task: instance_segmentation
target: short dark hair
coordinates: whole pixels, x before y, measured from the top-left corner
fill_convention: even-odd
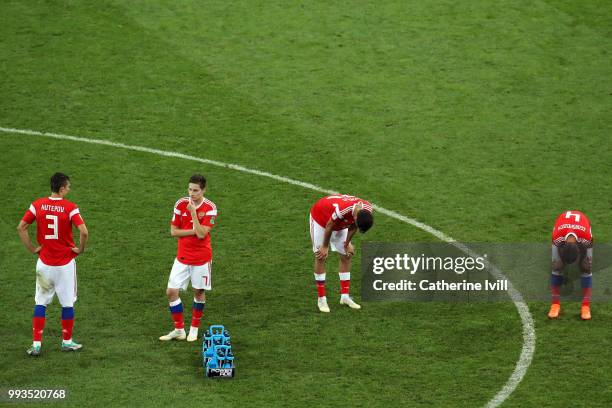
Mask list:
[[[191,176],[189,180],[189,183],[199,184],[202,189],[204,189],[206,186],[206,180],[204,176],[200,174],[195,174]]]
[[[50,183],[51,191],[55,193],[59,193],[60,188],[66,186],[70,179],[68,176],[60,172],[57,172],[51,176]]]
[[[361,233],[365,233],[366,232],[372,227],[373,223],[373,218],[372,213],[366,210],[363,209],[358,212],[356,219],[356,224]]]
[[[577,243],[572,243],[564,242],[559,248],[559,255],[564,264],[567,265],[574,263],[578,257],[579,253],[579,249]]]

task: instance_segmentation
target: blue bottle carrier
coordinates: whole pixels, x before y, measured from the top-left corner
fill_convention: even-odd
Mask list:
[[[211,325],[204,334],[202,352],[203,364],[205,371],[205,376],[211,378],[233,378],[235,374],[234,356],[232,350],[230,333],[225,329],[223,325]]]

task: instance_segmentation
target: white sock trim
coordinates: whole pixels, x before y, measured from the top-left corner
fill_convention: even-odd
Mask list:
[[[315,272],[314,276],[316,281],[325,281],[326,279],[326,274],[324,273],[320,274],[316,274]]]
[[[206,303],[205,300],[201,301],[200,301],[195,298],[193,300],[194,303],[202,303],[202,304]]]
[[[176,306],[182,303],[180,298],[177,299],[177,300],[170,302],[169,301],[169,306],[172,307]]]
[[[350,272],[339,272],[339,279],[342,281],[346,280],[350,280]]]
[[[42,343],[41,341],[33,341],[33,347],[41,347]]]

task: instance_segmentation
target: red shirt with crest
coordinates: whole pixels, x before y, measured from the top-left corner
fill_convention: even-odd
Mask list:
[[[354,206],[359,203],[363,203],[363,209],[372,212],[372,205],[367,201],[354,196],[346,195],[331,195],[322,198],[315,203],[311,209],[310,213],[315,222],[324,228],[330,219],[334,221],[333,231],[336,231],[344,229],[355,223],[353,212]]]
[[[77,205],[63,198],[57,197],[44,197],[33,202],[25,213],[22,219],[25,223],[31,224],[36,220],[37,228],[37,241],[41,248],[39,255],[40,260],[45,264],[51,266],[60,266],[65,265],[78,255],[71,250],[75,245],[72,232],[72,226],[78,226],[84,223]]]
[[[584,213],[576,210],[570,210],[559,215],[555,223],[552,234],[552,243],[557,246],[564,242],[570,234],[576,237],[577,242],[591,248],[593,239],[590,222]]]
[[[181,263],[189,265],[202,265],[207,263],[212,260],[212,254],[210,234],[207,234],[202,240],[195,235],[182,237],[178,238],[177,258]],[[180,229],[193,229],[193,222],[190,212],[186,209],[189,202],[189,197],[178,199],[174,207],[174,212],[171,224]],[[205,198],[196,209],[196,213],[200,224],[210,228],[214,227],[217,214],[217,209],[215,203]]]

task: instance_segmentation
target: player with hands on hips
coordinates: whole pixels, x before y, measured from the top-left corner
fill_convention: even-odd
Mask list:
[[[51,196],[38,199],[31,204],[17,227],[18,234],[25,247],[33,254],[37,255],[35,305],[32,322],[33,344],[26,352],[33,357],[41,355],[42,337],[46,321],[46,309],[56,294],[62,307],[62,351],[77,351],[83,346],[73,341],[72,336],[74,321],[74,304],[77,298],[76,257],[84,252],[88,237],[88,232],[77,205],[64,198],[70,191],[71,185],[69,177],[62,173],[54,173],[50,180]],[[36,221],[38,246],[34,246],[29,238],[28,227]],[[72,232],[73,225],[79,230],[79,247],[74,244]]]
[[[372,206],[369,202],[353,196],[345,195],[332,195],[324,197],[316,202],[310,210],[310,233],[313,251],[315,256],[314,265],[314,273],[318,297],[318,307],[320,311],[326,313],[331,312],[327,303],[325,283],[326,279],[325,265],[330,249],[334,252],[338,252],[340,257],[339,264],[339,274],[341,290],[340,304],[348,306],[353,309],[362,308],[350,296],[350,276],[351,260],[356,252],[351,241],[357,231],[364,233],[370,229],[373,224]]]

